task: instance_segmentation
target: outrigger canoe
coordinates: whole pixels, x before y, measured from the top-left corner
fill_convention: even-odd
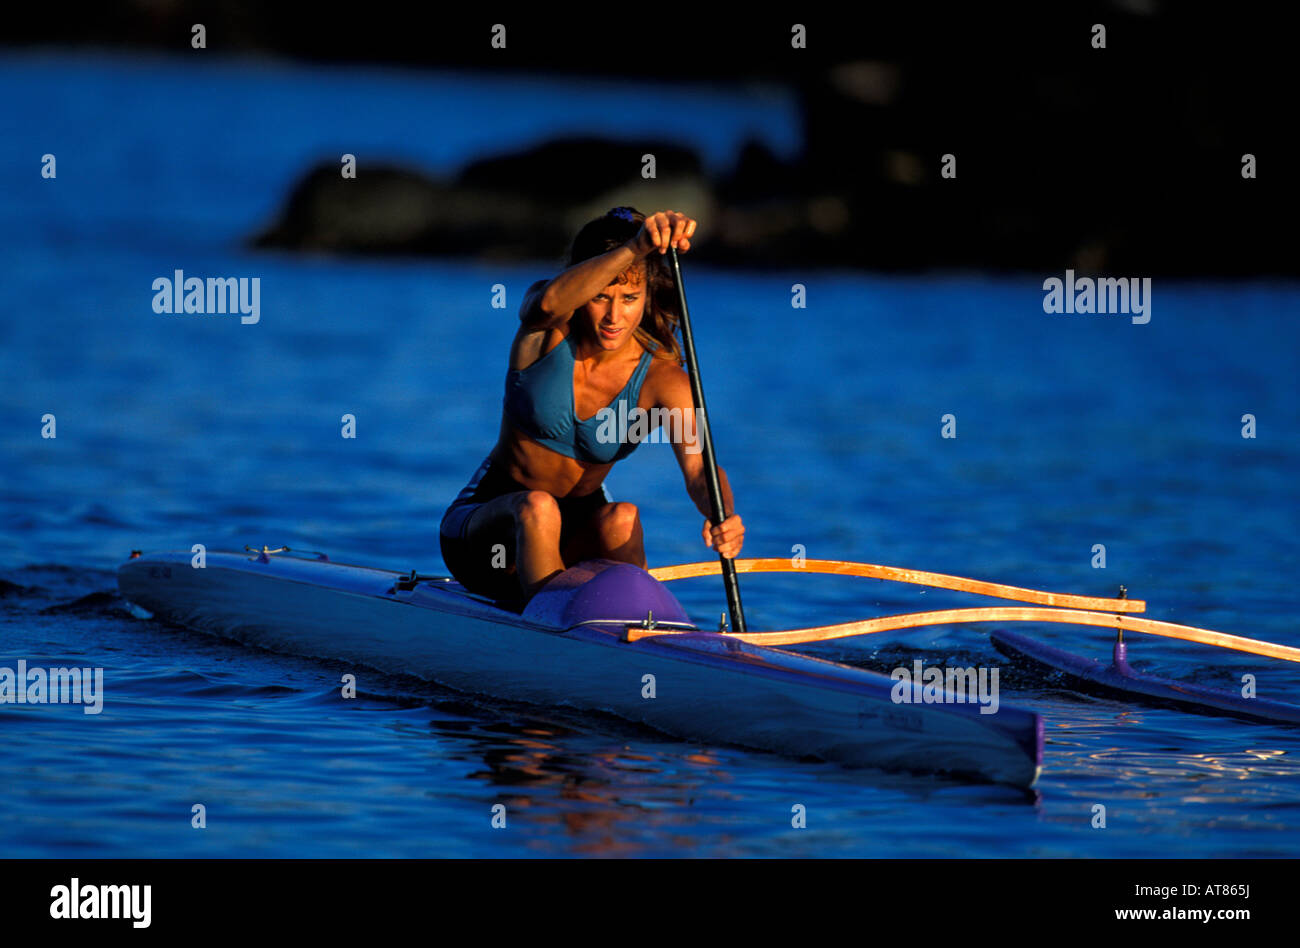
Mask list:
[[[528,703],[604,712],[692,741],[751,748],[885,770],[948,775],[1022,787],[1034,784],[1042,766],[1043,724],[1038,714],[1000,702],[995,711],[946,693],[943,703],[895,703],[896,681],[882,674],[741,640],[734,636],[698,628],[663,583],[633,565],[600,560],[577,564],[550,582],[518,613],[509,611],[443,577],[423,577],[264,550],[260,552],[208,552],[204,568],[193,568],[189,551],[135,555],[117,571],[123,598],[162,619],[278,652],[349,662],[383,672],[415,676],[458,690]]]
[[[1037,714],[1001,702],[982,704],[940,688],[926,703],[899,702],[899,682],[884,675],[783,650],[782,645],[805,644],[899,629],[969,622],[1045,622],[1114,628],[1118,640],[1111,668],[1010,633],[994,640],[1003,650],[1119,694],[1200,710],[1289,723],[1300,723],[1300,709],[1141,675],[1128,667],[1121,635],[1128,631],[1171,637],[1299,663],[1299,648],[1132,615],[1146,609],[1141,600],[1070,595],[895,567],[827,560],[731,559],[646,570],[602,559],[577,564],[553,579],[518,614],[476,595],[449,579],[332,563],[323,554],[307,559],[264,548],[259,553],[208,553],[204,568],[192,568],[190,552],[136,554],[118,570],[119,586],[125,599],[163,618],[274,650],[351,662],[388,672],[419,676],[461,690],[534,703],[604,711],[692,740],[725,743],[890,770],[950,774],[1028,788],[1042,767],[1043,723]],[[874,618],[806,629],[750,633],[746,627],[737,574],[779,570],[853,575],[962,591],[1031,605],[951,609]],[[684,357],[692,391],[713,524],[723,523],[723,499],[677,251],[671,247],[669,258],[677,288]],[[693,623],[663,582],[708,574],[722,575],[732,630],[704,631]]]

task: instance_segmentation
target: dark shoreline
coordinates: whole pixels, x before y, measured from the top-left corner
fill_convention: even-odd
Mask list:
[[[508,46],[491,48],[492,15],[368,6],[365,19],[304,16],[296,6],[226,1],[161,7],[104,5],[89,15],[11,24],[10,46],[59,44],[171,51],[179,55],[260,55],[313,62],[374,63],[523,75],[534,73],[782,83],[801,103],[805,151],[789,163],[751,142],[735,169],[710,177],[690,150],[656,145],[652,128],[635,147],[593,138],[584,144],[560,141],[474,163],[455,178],[438,180],[416,166],[372,169],[340,190],[335,155],[302,177],[276,222],[248,238],[254,246],[372,254],[447,255],[516,259],[553,256],[568,229],[548,224],[575,207],[619,202],[618,174],[635,185],[637,149],[654,148],[664,194],[695,196],[715,212],[696,257],[722,266],[829,266],[881,271],[951,269],[1241,278],[1300,275],[1281,217],[1299,196],[1288,126],[1299,86],[1281,53],[1288,33],[1281,24],[1130,3],[982,15],[935,8],[856,20],[807,13],[807,49],[791,48],[790,23],[770,17],[691,13],[689,19],[628,13],[622,23],[565,16],[503,14]],[[658,70],[637,54],[610,55],[621,34],[664,53]],[[199,21],[207,28],[207,50],[190,50],[190,26]],[[521,167],[551,186],[520,188]],[[1106,25],[1106,49],[1092,45],[1096,23]],[[1243,177],[1244,155],[1254,155],[1258,176]],[[954,156],[957,177],[944,177],[945,156]]]

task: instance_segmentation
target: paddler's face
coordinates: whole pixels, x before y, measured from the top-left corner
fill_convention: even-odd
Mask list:
[[[640,323],[645,307],[645,282],[643,273],[632,273],[627,281],[612,283],[585,305],[584,311],[591,322],[593,336],[604,350],[615,350],[626,344]]]

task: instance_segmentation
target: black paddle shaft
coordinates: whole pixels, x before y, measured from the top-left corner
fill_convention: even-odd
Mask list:
[[[724,519],[723,500],[715,453],[708,420],[703,387],[698,364],[678,255],[675,247],[669,247],[673,275],[677,286],[684,354],[694,402],[697,427],[702,447],[713,522],[719,525]],[[719,556],[730,615],[731,631],[744,634],[746,628],[734,561],[719,552]]]

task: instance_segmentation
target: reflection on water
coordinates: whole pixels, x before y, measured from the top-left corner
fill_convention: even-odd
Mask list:
[[[3,640],[29,655],[99,654],[112,659],[109,698],[102,723],[25,711],[7,717],[40,752],[11,755],[6,850],[20,855],[64,851],[103,855],[150,853],[354,855],[826,856],[1077,855],[1280,855],[1294,851],[1300,754],[1292,730],[1123,705],[1051,690],[1017,692],[1014,703],[1031,703],[1046,716],[1046,763],[1040,786],[1034,792],[885,773],[679,741],[619,719],[465,696],[413,679],[364,673],[360,697],[340,709],[336,684],[348,666],[270,655],[206,636],[130,619],[112,608],[51,615],[57,626],[32,625],[27,616],[109,585],[108,576],[27,571],[27,587],[49,587],[6,599]],[[167,803],[177,794],[210,802],[224,813],[222,834],[175,836]],[[869,665],[918,653],[950,658],[978,653],[883,647],[860,664]],[[1092,828],[1093,806],[1107,806],[1108,830]],[[492,829],[492,806],[506,806],[507,828]],[[87,782],[65,786],[59,775],[74,766]],[[791,826],[796,806],[807,816],[805,829]]]
[[[1291,779],[1300,778],[1300,757],[1291,756],[1283,749],[1213,754],[1199,754],[1170,750],[1164,753],[1121,748],[1088,752],[1087,758],[1101,766],[1120,770],[1119,778],[1127,780],[1157,777],[1204,779],[1208,777],[1239,780],[1284,777]],[[1291,793],[1300,788],[1292,787]]]

